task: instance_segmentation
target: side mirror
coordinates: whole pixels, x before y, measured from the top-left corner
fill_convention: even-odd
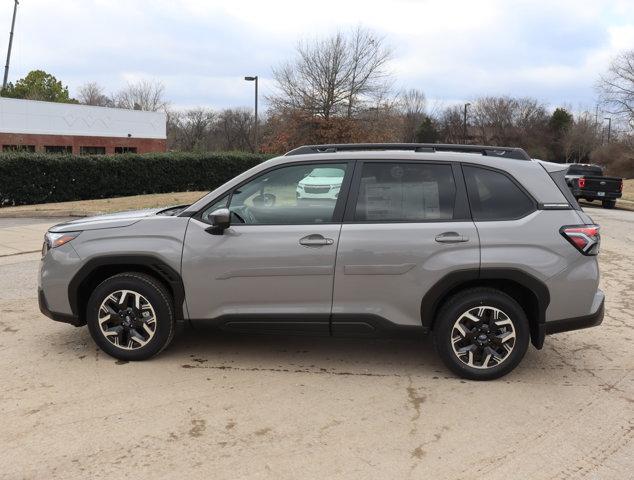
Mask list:
[[[230,224],[231,214],[230,210],[227,208],[221,208],[212,212],[208,217],[212,224],[213,225],[205,230],[211,234],[218,235],[222,235],[225,229],[229,228]]]

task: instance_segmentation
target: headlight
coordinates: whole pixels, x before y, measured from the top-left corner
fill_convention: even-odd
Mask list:
[[[44,244],[42,252],[43,256],[49,249],[58,247],[63,245],[69,242],[78,236],[82,232],[73,232],[59,233],[47,232],[45,235]]]

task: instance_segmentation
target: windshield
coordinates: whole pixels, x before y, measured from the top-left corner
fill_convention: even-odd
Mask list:
[[[339,168],[315,168],[309,175],[309,177],[317,177],[338,178],[342,178],[344,175],[344,171]]]

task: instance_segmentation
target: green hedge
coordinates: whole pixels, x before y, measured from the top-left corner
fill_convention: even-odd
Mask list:
[[[19,205],[115,197],[155,193],[211,190],[240,173],[271,157],[267,155],[216,152],[198,153],[171,152],[167,153],[136,155],[132,154],[109,156],[78,156],[23,153],[0,154],[0,206]]]

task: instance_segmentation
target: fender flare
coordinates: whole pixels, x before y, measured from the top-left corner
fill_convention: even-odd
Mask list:
[[[543,346],[544,336],[542,326],[545,322],[547,308],[550,302],[550,294],[547,286],[537,278],[521,270],[512,268],[485,268],[479,269],[475,268],[455,271],[444,276],[430,288],[424,296],[421,303],[421,322],[425,331],[430,331],[433,326],[435,315],[440,304],[446,297],[449,292],[457,289],[462,285],[477,284],[478,280],[489,281],[512,281],[530,291],[536,299],[537,309],[534,328],[531,322],[531,340],[534,346],[539,349]]]
[[[175,316],[177,320],[183,320],[183,309],[185,298],[185,288],[180,273],[165,263],[165,261],[156,256],[147,254],[117,254],[111,255],[107,254],[91,258],[78,270],[69,283],[68,290],[68,297],[71,310],[78,319],[84,315],[80,310],[81,300],[78,295],[82,285],[96,270],[102,267],[118,267],[129,266],[131,270],[139,266],[148,271],[166,284],[173,295]]]

